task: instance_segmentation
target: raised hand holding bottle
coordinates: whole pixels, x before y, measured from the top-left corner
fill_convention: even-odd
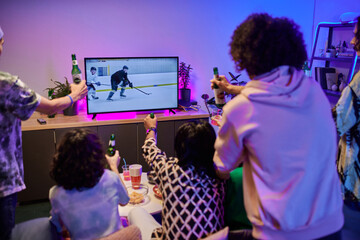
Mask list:
[[[74,54],[72,54],[72,73],[71,71],[73,82],[77,84],[80,83],[82,78],[81,71],[78,66],[78,63],[76,59],[76,55]]]
[[[225,97],[225,93],[215,84],[213,85],[215,98],[215,103],[218,108],[222,108],[225,104],[226,102]],[[220,76],[219,78],[218,68],[216,67],[213,68],[214,78],[215,78],[219,81],[221,81]]]

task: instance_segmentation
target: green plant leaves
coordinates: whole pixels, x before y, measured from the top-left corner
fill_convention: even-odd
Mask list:
[[[51,92],[52,99],[57,98],[63,97],[71,93],[71,88],[67,78],[65,76],[65,83],[62,83],[58,81],[54,81],[53,79],[50,80],[54,83],[55,87],[49,88],[44,89],[47,90],[49,92],[49,96]]]
[[[183,87],[181,88],[185,89],[189,87],[188,86],[190,81],[190,73],[192,69],[190,63],[187,67],[187,64],[184,62],[180,62],[179,69],[179,77],[180,83],[181,83]]]

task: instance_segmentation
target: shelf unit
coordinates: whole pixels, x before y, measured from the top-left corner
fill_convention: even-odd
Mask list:
[[[313,64],[314,60],[325,61],[325,67],[330,67],[330,63],[333,62],[342,62],[349,63],[349,71],[347,81],[349,84],[354,74],[356,63],[357,65],[357,60],[358,58],[355,50],[353,56],[347,57],[327,57],[315,56],[316,49],[318,41],[320,29],[323,28],[327,28],[329,29],[327,41],[327,48],[329,49],[333,44],[332,45],[333,36],[333,32],[335,28],[348,28],[352,31],[356,23],[356,21],[353,21],[345,23],[337,22],[323,22],[318,24],[316,30],[312,53],[310,61],[310,69],[312,69]],[[328,94],[334,95],[336,96],[340,96],[340,92],[336,92],[329,90],[324,89],[324,91]]]

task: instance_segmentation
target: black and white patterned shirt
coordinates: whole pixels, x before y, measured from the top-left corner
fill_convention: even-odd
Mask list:
[[[160,150],[156,145],[156,141],[153,137],[146,140],[142,148],[144,157],[146,161],[151,167],[154,180],[158,185],[163,197],[162,222],[162,228],[156,229],[153,233],[153,238],[170,239],[196,239],[203,238],[211,234],[220,230],[224,227],[224,199],[225,193],[223,181],[211,178],[205,174],[196,172],[194,166],[191,165],[183,167],[178,166],[178,159],[173,157],[167,158],[165,153]]]
[[[24,174],[23,165],[22,145],[21,124],[21,120],[25,120],[30,117],[40,102],[40,97],[35,92],[31,90],[16,76],[4,72],[0,72],[0,197],[4,197],[25,189],[25,186],[23,178]]]

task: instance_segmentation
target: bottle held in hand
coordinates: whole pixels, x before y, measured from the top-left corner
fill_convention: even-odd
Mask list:
[[[114,156],[115,154],[115,135],[113,134],[111,134],[108,146],[107,153],[108,156]]]
[[[222,108],[225,104],[226,102],[225,97],[225,93],[215,84],[213,85],[215,98],[215,103],[218,108]],[[218,69],[219,68],[215,67],[213,68],[214,78],[215,78],[220,81],[221,80],[219,76]]]
[[[76,55],[74,54],[72,54],[72,73],[71,71],[73,82],[77,84],[80,83],[82,78],[81,71],[78,66],[78,63],[76,59]]]

